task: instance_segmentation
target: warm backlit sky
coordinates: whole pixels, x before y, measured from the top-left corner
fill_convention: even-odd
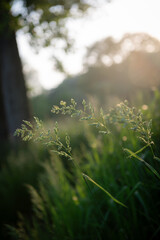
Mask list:
[[[72,74],[76,74],[82,70],[82,59],[85,52],[85,47],[88,46],[96,41],[109,36],[112,36],[118,39],[122,37],[125,33],[130,32],[130,33],[137,32],[145,32],[151,35],[160,39],[160,29],[159,25],[160,21],[160,0],[113,0],[110,4],[106,4],[103,6],[94,10],[90,11],[90,14],[84,19],[71,21],[67,23],[70,30],[70,35],[76,40],[75,45],[75,53],[67,56],[64,56],[60,51],[56,50],[57,54],[63,61],[65,67],[68,72]],[[56,73],[53,67],[53,62],[49,59],[52,54],[52,49],[42,49],[38,55],[34,54],[29,46],[25,37],[20,31],[17,35],[20,54],[38,73],[38,77],[40,82],[44,88],[49,89],[56,86],[61,83],[64,77],[62,74]]]

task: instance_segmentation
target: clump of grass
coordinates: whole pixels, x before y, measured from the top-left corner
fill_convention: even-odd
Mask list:
[[[26,121],[22,125],[21,129],[17,129],[15,133],[16,136],[21,136],[21,137],[24,141],[28,141],[32,139],[37,142],[42,142],[48,146],[54,146],[55,150],[51,150],[56,153],[60,156],[62,157],[66,157],[68,160],[72,160],[75,166],[76,167],[81,171],[80,167],[79,166],[75,161],[71,153],[72,147],[71,149],[70,142],[70,138],[67,134],[65,138],[65,143],[62,142],[59,133],[58,123],[56,121],[56,124],[54,128],[54,132],[51,132],[51,130],[45,130],[42,121],[35,117],[34,119],[36,124],[35,128],[30,122]],[[77,104],[74,99],[71,99],[71,105],[69,106],[66,105],[66,102],[62,101],[60,103],[61,107],[56,106],[55,105],[51,111],[56,114],[61,113],[65,115],[66,114],[70,114],[72,118],[73,117],[81,116],[80,120],[90,120],[90,125],[96,125],[96,127],[102,129],[98,132],[104,134],[109,134],[109,131],[107,131],[107,127],[105,121],[105,120],[102,108],[100,111],[100,118],[96,117],[94,109],[92,105],[91,104],[87,105],[84,99],[82,103],[83,105],[83,110],[76,109]],[[81,172],[82,176],[86,181],[86,179],[94,184],[103,191],[114,201],[124,207],[127,207],[122,203],[114,197],[106,190],[92,179],[92,178]],[[105,131],[103,131],[104,127]]]
[[[110,110],[108,114],[104,114],[103,110],[101,107],[98,117],[95,112],[94,108],[91,104],[87,104],[85,100],[82,101],[83,109],[77,109],[77,104],[75,100],[71,98],[71,104],[67,106],[67,103],[63,101],[60,102],[60,106],[53,106],[51,112],[55,114],[59,114],[60,113],[64,115],[68,114],[72,117],[78,117],[81,122],[85,120],[89,121],[89,125],[94,126],[99,129],[99,133],[105,135],[110,133],[109,126],[114,124],[121,124],[125,127],[136,132],[138,136],[138,138],[144,142],[146,145],[134,153],[130,150],[126,148],[124,150],[130,154],[129,157],[134,157],[146,165],[147,168],[160,179],[160,175],[158,173],[151,165],[146,162],[141,158],[136,155],[142,152],[145,148],[150,147],[154,158],[159,161],[160,159],[154,155],[153,150],[151,145],[153,144],[152,137],[152,130],[151,132],[152,121],[145,121],[142,114],[141,110],[137,111],[134,107],[129,107],[127,101],[123,102],[119,104],[114,108]],[[32,139],[37,142],[42,142],[48,146],[55,147],[52,150],[60,156],[64,156],[69,160],[73,161],[76,167],[80,168],[78,164],[75,161],[71,153],[70,137],[67,134],[65,138],[65,143],[62,142],[59,133],[58,123],[57,122],[54,128],[54,132],[45,129],[42,121],[35,117],[35,121],[36,125],[34,126],[29,122],[25,120],[21,128],[16,130],[15,135],[20,136],[24,141],[28,141]],[[106,190],[97,183],[90,177],[83,173],[82,172],[83,177],[94,184],[106,193],[112,200],[121,205],[126,207],[125,205],[116,199]]]
[[[144,163],[149,169],[153,173],[160,179],[158,172],[142,159],[136,155],[140,153],[146,148],[150,146],[154,159],[160,162],[160,159],[154,155],[152,144],[154,144],[152,140],[152,129],[151,131],[152,123],[151,119],[148,121],[144,120],[143,115],[141,110],[137,110],[133,107],[129,107],[127,101],[120,103],[116,107],[111,109],[108,114],[104,114],[102,107],[97,115],[94,108],[91,104],[87,104],[85,100],[82,101],[83,109],[77,109],[77,104],[75,100],[71,98],[71,104],[67,106],[67,103],[63,101],[60,102],[60,106],[53,106],[51,112],[55,114],[61,114],[65,115],[68,114],[72,117],[78,117],[80,121],[88,120],[90,126],[94,126],[99,129],[99,133],[105,135],[111,133],[110,129],[111,125],[122,124],[126,128],[135,132],[137,136],[145,145],[134,153],[130,150],[126,148],[124,150],[130,154],[129,157],[134,157]],[[24,141],[28,141],[32,139],[37,142],[42,142],[48,146],[54,147],[54,150],[52,150],[60,156],[63,156],[73,161],[73,158],[71,152],[70,137],[66,134],[65,141],[65,145],[61,140],[59,134],[59,130],[57,121],[54,128],[54,132],[45,129],[42,121],[35,117],[35,121],[36,125],[34,126],[29,122],[25,120],[21,128],[16,130],[15,135],[20,136]]]
[[[44,158],[47,158],[48,153],[43,149],[36,145],[32,146],[30,144],[26,145],[26,144],[22,146],[18,146],[17,152],[12,150],[8,153],[8,157],[6,158],[4,163],[0,170],[0,214],[0,239],[8,239],[8,236],[6,236],[4,224],[13,224],[17,222],[18,218],[18,212],[20,212],[28,218],[31,214],[32,208],[29,194],[27,189],[26,184],[32,185],[33,187],[38,188],[38,176],[45,170],[41,165],[42,162],[44,162]]]
[[[152,135],[152,122],[145,120],[142,112],[130,107],[127,102],[123,102],[105,114],[102,108],[97,113],[91,104],[82,101],[83,109],[77,109],[77,104],[72,98],[70,106],[63,101],[60,102],[60,106],[53,106],[52,112],[56,114],[68,114],[72,117],[76,117],[81,121],[87,121],[90,126],[96,127],[102,137],[103,145],[101,153],[95,149],[90,152],[84,149],[83,158],[86,160],[80,164],[74,156],[71,146],[70,138],[67,134],[64,140],[60,135],[58,124],[56,123],[54,128],[49,130],[45,128],[43,122],[36,118],[34,124],[25,121],[21,129],[17,129],[16,135],[21,137],[25,141],[31,140],[42,143],[50,149],[60,157],[64,157],[74,164],[75,168],[74,176],[63,167],[60,160],[55,158],[51,164],[45,164],[46,174],[40,181],[40,190],[38,193],[34,188],[29,187],[31,194],[35,213],[32,221],[32,225],[28,224],[23,221],[24,226],[18,227],[20,233],[23,228],[26,237],[20,237],[23,239],[49,239],[53,237],[56,239],[96,239],[103,239],[107,236],[110,239],[116,239],[117,235],[121,240],[126,238],[133,239],[138,238],[139,225],[142,220],[143,224],[141,232],[141,236],[144,240],[148,234],[156,236],[158,231],[158,216],[153,220],[156,208],[150,194],[156,195],[154,187],[158,187],[158,183],[153,180],[152,184],[147,191],[146,189],[148,182],[145,170],[138,165],[138,171],[133,162],[126,159],[118,140],[122,137],[121,131],[129,138],[129,131],[133,136],[130,141],[136,142],[136,152],[126,147],[124,149],[127,153],[129,158],[133,157],[137,159],[139,164],[144,164],[151,174],[159,178],[159,173],[149,162],[147,156],[151,156],[157,161],[160,159],[154,155]],[[86,194],[89,188],[91,195],[91,199],[88,199]],[[150,227],[145,235],[145,224]],[[120,133],[116,130],[119,125],[122,127]],[[74,184],[70,180],[73,176],[75,180]],[[109,198],[105,200],[104,191]],[[84,178],[86,185],[81,182]],[[79,158],[82,158],[82,154],[79,154]],[[105,226],[111,226],[112,230]],[[128,208],[122,208],[127,205]],[[130,145],[126,142],[126,146]],[[147,151],[147,154],[142,154]]]

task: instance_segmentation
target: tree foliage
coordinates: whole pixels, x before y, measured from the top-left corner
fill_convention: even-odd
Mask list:
[[[46,1],[40,0],[0,0],[0,35],[7,31],[8,34],[13,31],[17,30],[21,28],[27,33],[29,33],[30,41],[34,47],[46,46],[53,43],[54,38],[68,40],[67,31],[65,27],[64,28],[66,18],[81,16],[81,14],[85,12],[90,5],[86,1],[76,0],[44,0]],[[70,43],[69,40],[65,47],[67,49]]]

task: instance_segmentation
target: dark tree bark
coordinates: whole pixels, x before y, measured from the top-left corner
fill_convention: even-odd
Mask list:
[[[22,71],[22,67],[18,51],[15,33],[6,34],[6,38],[5,33],[0,35],[0,104],[1,110],[0,125],[0,139],[9,137],[13,139],[13,135],[15,130],[21,125],[23,119],[28,119],[30,118],[28,102],[27,100],[25,83],[24,78]]]
[[[2,93],[2,88],[1,83],[2,83],[0,79],[0,141],[5,141],[7,139],[8,135],[6,120],[5,113],[3,98]],[[0,64],[1,66],[1,62]]]

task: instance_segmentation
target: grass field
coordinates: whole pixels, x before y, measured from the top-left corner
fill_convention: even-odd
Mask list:
[[[73,109],[74,101],[70,114],[85,121],[67,120],[67,124],[60,125],[48,132],[41,122],[36,119],[36,124],[33,128],[27,123],[19,133],[25,141],[32,138],[36,143],[28,144],[26,151],[22,150],[17,155],[11,154],[0,174],[0,195],[3,196],[2,203],[1,223],[4,235],[12,239],[34,240],[67,239],[76,240],[130,239],[160,239],[160,216],[159,212],[160,202],[159,194],[160,184],[159,168],[160,164],[160,150],[159,146],[160,136],[160,93],[155,90],[155,94],[149,105],[141,105],[141,113],[123,104],[112,110],[109,114],[97,111],[94,116],[92,106],[79,114],[79,110]],[[58,112],[68,111],[67,105],[62,101]],[[52,111],[57,113],[58,108],[54,107]],[[152,126],[149,120],[152,119]]]

